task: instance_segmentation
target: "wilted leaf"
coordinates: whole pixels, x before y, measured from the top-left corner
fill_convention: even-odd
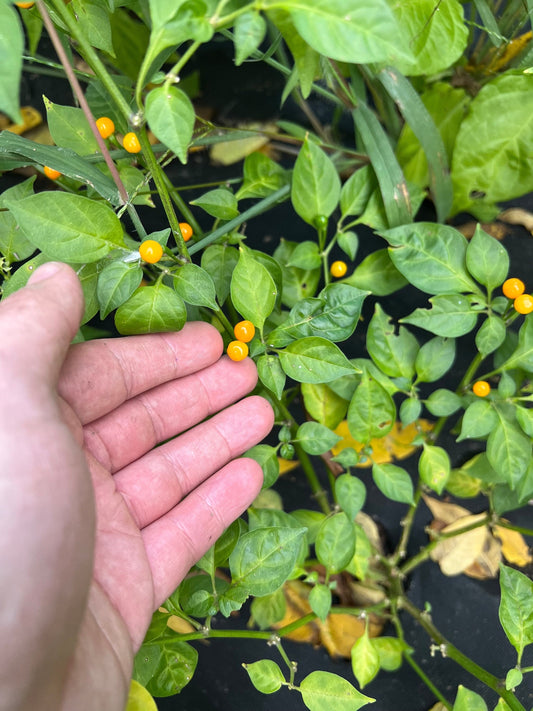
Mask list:
[[[533,557],[528,546],[520,533],[500,526],[494,526],[493,531],[494,535],[501,541],[501,552],[508,563],[523,567],[533,562]]]
[[[251,131],[248,136],[234,140],[230,140],[216,143],[210,148],[210,157],[213,162],[225,165],[230,165],[238,162],[255,151],[259,150],[269,142],[269,137],[259,132],[262,131],[274,133],[278,130],[275,124],[269,124],[252,123],[248,124],[240,124],[236,128]],[[231,139],[231,133],[228,137]]]
[[[420,435],[420,432],[429,432],[432,428],[432,423],[422,419],[414,422],[405,427],[398,421],[394,423],[392,428],[388,434],[382,438],[370,440],[369,445],[372,450],[372,461],[367,457],[362,457],[356,467],[370,467],[373,463],[382,464],[404,459],[411,455],[416,450],[418,445],[413,445],[413,440]],[[342,450],[348,447],[354,448],[359,453],[364,448],[363,444],[354,440],[349,431],[347,421],[343,420],[334,431],[343,438],[332,450],[333,455],[337,456]]]
[[[195,631],[195,628],[186,620],[180,617],[175,615],[170,615],[167,621],[167,626],[171,629],[177,633],[182,634],[187,634]]]

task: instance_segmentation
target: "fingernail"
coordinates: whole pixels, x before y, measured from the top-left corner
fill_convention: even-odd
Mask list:
[[[31,275],[28,281],[28,284],[32,285],[50,278],[59,272],[62,267],[62,263],[58,262],[47,262],[37,268],[35,272]]]

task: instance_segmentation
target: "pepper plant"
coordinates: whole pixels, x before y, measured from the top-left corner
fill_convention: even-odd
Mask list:
[[[59,259],[76,268],[87,302],[77,341],[92,337],[98,324],[112,315],[119,335],[179,330],[188,319],[214,322],[230,347],[230,357],[255,359],[259,377],[258,391],[270,400],[277,414],[273,440],[247,453],[264,467],[264,490],[245,517],[229,527],[155,616],[135,662],[133,692],[145,700],[179,692],[191,679],[199,653],[195,641],[226,636],[259,638],[279,649],[279,664],[271,659],[242,660],[257,691],[270,694],[287,685],[311,711],[357,709],[373,701],[361,691],[375,676],[410,664],[445,709],[524,709],[523,680],[533,668],[522,660],[533,639],[533,582],[506,558],[499,565],[501,596],[499,621],[516,653],[516,665],[493,675],[459,650],[410,599],[405,584],[415,567],[439,563],[446,575],[466,569],[448,556],[451,546],[516,530],[503,516],[533,498],[532,432],[533,279],[510,273],[508,252],[480,223],[489,223],[501,212],[501,204],[532,191],[533,48],[530,28],[531,0],[415,0],[77,0],[0,1],[1,48],[0,107],[12,123],[0,136],[0,168],[13,182],[0,196],[0,243],[3,298],[22,287],[38,264]],[[296,101],[309,121],[304,126],[282,121],[274,130],[226,128],[199,117],[182,77],[201,46],[221,39],[233,43],[236,66],[262,61],[279,71],[286,82],[281,101]],[[260,134],[292,149],[288,159],[276,160],[264,152],[248,153],[232,181],[212,185],[188,203],[172,181],[192,151]],[[349,649],[353,672],[348,679],[319,669],[300,679],[282,641],[314,619],[324,622],[342,614],[361,623]],[[52,146],[25,138],[19,99],[20,78],[25,71],[68,77],[73,92],[62,105],[43,99]],[[450,697],[427,677],[404,635],[404,619],[414,616],[441,652],[487,686],[484,697],[463,685]],[[247,244],[246,226],[286,201],[312,238],[283,240],[268,254]],[[404,506],[402,534],[389,550],[380,546],[364,513],[368,477],[387,499]],[[315,506],[286,512],[275,487],[280,471],[292,460],[309,483]],[[394,324],[380,299],[407,288],[428,302]],[[427,545],[412,555],[409,545],[417,511],[427,504],[442,525],[429,531]],[[382,442],[399,431],[407,441],[412,469],[376,455]],[[483,496],[483,512],[446,518],[443,496]],[[461,466],[439,438],[445,433],[476,442],[477,454]],[[255,629],[213,630],[213,616],[225,616],[249,608]],[[140,208],[151,204],[154,191],[160,200],[162,229],[147,233]],[[382,247],[358,260],[359,226],[372,228]],[[470,365],[450,385],[458,338],[472,353]],[[308,613],[286,621],[288,591],[298,589]],[[339,592],[340,581],[352,591],[367,585],[376,595],[365,605]],[[478,222],[469,241],[453,224],[465,212]],[[308,101],[317,98],[331,109],[331,125],[321,124]],[[349,350],[355,329],[365,330],[366,352],[354,358]],[[40,54],[42,32],[49,37],[58,56]],[[388,636],[377,635],[374,621],[390,622]],[[348,140],[338,127],[347,116],[353,128]],[[12,171],[30,166],[35,170],[24,179]]]

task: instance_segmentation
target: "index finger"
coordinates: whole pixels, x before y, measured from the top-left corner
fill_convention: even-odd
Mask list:
[[[110,339],[102,339],[74,345],[70,349],[60,374],[58,390],[60,395],[67,401],[77,414],[84,425],[110,412],[130,398],[168,381],[199,371],[217,361],[222,354],[223,344],[220,334],[213,326],[203,322],[189,322],[179,332],[161,333]]]

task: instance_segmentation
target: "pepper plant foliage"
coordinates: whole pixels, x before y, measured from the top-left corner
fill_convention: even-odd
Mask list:
[[[91,0],[45,0],[26,10],[0,0],[2,63],[11,70],[0,75],[0,109],[16,124],[20,122],[19,87],[22,71],[51,65],[38,52],[44,17],[66,51],[63,66],[79,54],[92,72],[79,74],[88,108],[44,102],[53,146],[36,143],[13,130],[0,132],[0,168],[7,173],[21,167],[51,167],[62,173],[56,185],[32,177],[19,180],[0,195],[0,247],[4,297],[23,286],[32,270],[47,260],[62,260],[77,269],[85,295],[84,325],[112,315],[122,335],[181,329],[188,318],[215,322],[229,343],[235,322],[247,318],[257,329],[249,348],[259,373],[258,391],[271,401],[277,414],[277,445],[261,444],[248,453],[264,467],[264,490],[245,517],[232,524],[155,616],[135,663],[135,679],[156,697],[177,693],[191,678],[198,656],[195,640],[224,635],[211,630],[211,617],[238,611],[249,598],[256,631],[242,630],[279,646],[281,663],[258,659],[244,665],[252,685],[267,695],[287,685],[310,711],[357,709],[373,701],[358,689],[407,662],[425,678],[403,636],[402,615],[412,614],[447,655],[488,685],[486,699],[461,686],[453,699],[431,687],[446,709],[523,709],[519,689],[528,668],[521,662],[533,639],[533,584],[522,572],[502,563],[500,622],[517,655],[516,666],[495,677],[460,652],[407,597],[403,581],[416,566],[425,564],[447,537],[456,540],[477,528],[505,530],[504,513],[525,505],[533,495],[532,432],[533,314],[521,316],[500,290],[510,271],[506,249],[478,225],[469,242],[449,221],[461,211],[488,222],[500,212],[499,203],[533,191],[533,92],[530,0],[460,2],[456,0]],[[259,151],[246,155],[238,180],[207,189],[188,204],[163,170],[173,161],[186,164],[191,148],[254,135],[199,120],[185,83],[177,83],[197,49],[222,37],[233,43],[236,65],[261,60],[279,69],[286,81],[282,100],[316,97],[353,121],[353,139],[337,139],[336,126],[280,124],[276,139],[298,145],[297,159],[279,162]],[[320,669],[298,679],[283,649],[283,638],[314,617],[324,623],[338,614],[340,579],[382,591],[367,610],[352,601],[351,616],[389,617],[394,634],[376,637],[368,621],[350,648],[353,674],[348,680]],[[414,558],[406,557],[415,514],[429,495],[484,496],[486,513],[437,535]],[[282,241],[270,255],[250,247],[246,240],[246,224],[286,200],[316,238]],[[364,518],[367,472],[357,467],[370,464],[374,483],[386,498],[405,506],[403,535],[391,551],[378,550]],[[298,460],[315,496],[316,508],[285,512],[275,489],[281,456]],[[379,299],[409,285],[427,295],[427,305],[407,313],[396,326]],[[384,438],[412,427],[413,471],[376,455]],[[478,454],[460,468],[438,439],[443,430],[477,442]],[[472,363],[454,384],[435,385],[451,371],[460,337],[471,345]],[[152,204],[152,185],[162,202],[161,231],[147,235],[136,206]],[[297,585],[311,617],[284,623],[288,585]],[[359,261],[357,225],[373,228],[383,247]],[[141,261],[138,244],[147,237],[163,244],[163,258],[153,265]],[[90,126],[99,116],[112,118],[117,132],[103,147]],[[355,329],[366,329],[366,354],[350,359],[348,347]],[[134,156],[122,148],[121,135],[137,133],[142,151]],[[334,258],[348,262],[348,275],[332,282],[329,267]],[[486,399],[473,396],[472,384],[482,378],[493,387]],[[434,207],[434,222],[416,220],[423,200]],[[186,245],[178,221],[190,222],[195,236]],[[360,323],[364,302],[374,304],[372,317]],[[329,470],[329,489],[320,478],[323,457]],[[76,340],[88,338],[92,332],[83,325]],[[292,407],[300,399],[306,420]]]

